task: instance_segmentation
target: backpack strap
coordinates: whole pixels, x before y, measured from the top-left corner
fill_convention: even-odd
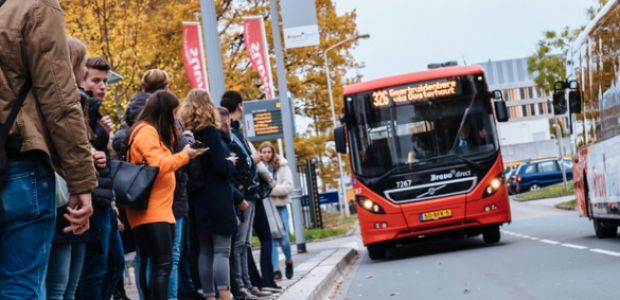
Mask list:
[[[11,110],[7,119],[0,127],[0,142],[6,144],[7,139],[11,129],[24,102],[32,86],[32,82],[30,78],[28,78],[20,90],[17,98],[11,109]],[[1,5],[4,0],[0,0]]]

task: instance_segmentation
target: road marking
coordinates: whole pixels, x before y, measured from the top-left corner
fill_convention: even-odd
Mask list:
[[[594,248],[596,249],[590,249],[591,252],[594,252],[607,255],[618,257],[620,257],[620,253],[618,252],[611,251],[600,249]]]
[[[560,244],[560,242],[554,241],[553,240],[541,239],[540,242],[547,243],[547,244],[556,245]]]
[[[530,237],[529,235],[523,235],[520,237],[527,239],[531,238]]]
[[[535,237],[530,237],[530,239],[536,241],[540,239],[541,238]]]
[[[561,244],[561,246],[580,250],[588,249],[588,247],[577,245],[565,243],[563,244]]]

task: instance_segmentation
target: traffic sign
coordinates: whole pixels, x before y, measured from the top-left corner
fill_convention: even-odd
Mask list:
[[[339,192],[335,191],[334,192],[330,192],[322,193],[319,194],[319,203],[321,204],[338,203],[338,193]],[[305,206],[309,206],[309,204],[308,195],[303,195],[301,198],[302,205]]]

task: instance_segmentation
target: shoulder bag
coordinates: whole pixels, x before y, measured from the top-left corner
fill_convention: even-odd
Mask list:
[[[143,209],[147,208],[152,188],[159,172],[159,167],[148,167],[144,161],[143,164],[133,164],[129,162],[129,154],[131,147],[133,138],[143,126],[135,129],[135,132],[129,142],[127,148],[127,161],[123,160],[112,160],[110,164],[113,180],[112,184],[117,206],[122,208]]]

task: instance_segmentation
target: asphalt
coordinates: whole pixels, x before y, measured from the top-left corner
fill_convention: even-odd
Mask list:
[[[389,252],[387,260],[371,261],[363,247],[359,249],[361,258],[348,274],[336,292],[335,299],[536,299],[620,299],[620,291],[618,287],[618,277],[620,266],[620,237],[602,240],[596,239],[590,220],[579,217],[576,212],[568,212],[553,208],[554,204],[571,199],[564,198],[519,203],[511,200],[513,223],[502,227],[502,241],[494,245],[485,245],[481,237],[465,239],[435,241],[401,247]],[[356,242],[360,245],[359,237]]]

